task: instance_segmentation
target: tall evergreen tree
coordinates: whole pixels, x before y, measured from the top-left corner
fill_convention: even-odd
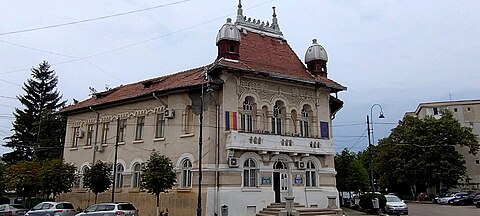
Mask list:
[[[15,151],[4,154],[4,161],[11,164],[21,160],[31,160],[34,158],[41,160],[49,158],[61,158],[64,140],[66,122],[66,118],[55,113],[67,102],[61,100],[62,97],[56,88],[58,83],[58,79],[54,70],[51,70],[48,62],[44,61],[37,67],[31,69],[32,77],[28,79],[22,88],[26,94],[17,96],[23,107],[23,109],[16,108],[14,113],[15,119],[13,123],[13,135],[5,138],[6,142],[5,146],[13,149]]]

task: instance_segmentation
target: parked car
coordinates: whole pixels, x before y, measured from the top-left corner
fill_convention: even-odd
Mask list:
[[[100,216],[98,215],[107,216],[115,216],[119,215],[126,216],[139,216],[138,211],[133,204],[126,202],[120,202],[116,203],[107,203],[95,204],[90,206],[83,211],[83,212],[76,214],[76,216]]]
[[[394,195],[385,195],[386,200],[386,204],[384,210],[385,213],[392,214],[404,214],[408,215],[408,207],[406,203],[398,197]]]
[[[478,208],[480,208],[480,194],[477,194],[473,199],[474,205]]]
[[[75,214],[75,210],[73,204],[72,204],[68,202],[42,202],[34,207],[24,215],[27,216],[74,216]]]
[[[27,210],[23,205],[17,204],[2,204],[4,205],[0,205],[0,216],[23,216],[27,211]]]
[[[473,199],[476,194],[477,193],[472,193],[470,194],[463,194],[456,197],[452,200],[452,204],[455,205],[469,205],[473,204]]]
[[[453,200],[456,198],[459,198],[466,195],[468,196],[468,193],[464,192],[457,192],[459,193],[451,194],[446,195],[448,196],[443,197],[439,197],[437,201],[438,204],[453,204]]]

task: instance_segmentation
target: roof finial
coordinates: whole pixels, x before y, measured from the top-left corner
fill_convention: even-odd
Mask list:
[[[271,27],[276,30],[280,30],[278,23],[277,16],[275,9],[277,7],[273,6],[272,8],[273,10],[273,14],[272,23]]]
[[[243,21],[244,21],[243,11],[242,7],[241,0],[239,0],[238,8],[237,11],[237,15],[236,22]]]
[[[317,39],[314,39],[312,40],[313,44],[318,44],[317,41]]]

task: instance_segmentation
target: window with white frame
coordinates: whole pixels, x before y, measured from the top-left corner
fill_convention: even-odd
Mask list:
[[[137,117],[136,129],[136,133],[135,140],[143,140],[143,134],[145,122],[145,116],[139,116],[141,117]]]
[[[309,112],[307,110],[303,109],[301,111],[300,129],[300,135],[303,137],[308,137],[310,136],[309,131],[309,123],[310,125]]]
[[[164,136],[164,129],[165,125],[164,112],[157,114],[156,119],[156,127],[155,138],[163,138]]]
[[[188,188],[192,186],[192,173],[191,168],[192,170],[192,165],[191,161],[187,158],[185,159],[183,159],[181,163],[181,187],[186,188]]]
[[[273,110],[272,117],[272,133],[280,135],[282,134],[282,114],[283,116],[282,109],[282,104],[278,101],[277,101],[274,106],[272,112]]]
[[[316,170],[315,165],[312,160],[307,162],[306,171],[306,187],[316,187]]]
[[[119,125],[118,130],[119,128],[118,134],[119,138],[118,136],[118,140],[119,142],[123,142],[125,141],[126,125],[126,121],[128,120],[124,119],[119,121]]]
[[[257,165],[254,159],[253,159],[250,158],[245,161],[243,166],[244,170],[243,179],[243,186],[246,187],[255,188],[253,187],[258,187],[258,170]]]
[[[123,187],[124,167],[122,164],[117,164],[116,169],[116,175],[115,184],[116,188],[120,188]]]
[[[133,165],[132,180],[132,186],[133,188],[137,188],[140,187],[141,177],[141,165],[140,163],[136,163]]]
[[[101,142],[102,144],[106,144],[108,140],[109,123],[110,122],[105,122],[104,124],[103,122],[102,131],[102,138]]]
[[[80,127],[74,127],[73,130],[72,143],[72,147],[78,147],[78,143],[80,131]]]
[[[193,133],[193,126],[194,122],[193,117],[193,111],[191,106],[187,106],[184,112],[183,111],[182,120],[183,120],[182,131],[184,134],[188,134]]]
[[[245,131],[246,132],[253,132],[253,107],[251,101],[247,98],[245,98],[245,100],[243,104],[243,114],[241,114],[241,130]]]
[[[94,124],[88,124],[87,127],[87,131],[86,144],[87,146],[91,146],[93,141],[93,140]]]

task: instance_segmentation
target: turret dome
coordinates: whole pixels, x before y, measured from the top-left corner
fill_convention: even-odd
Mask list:
[[[305,56],[305,63],[307,63],[311,61],[316,60],[328,61],[328,58],[326,50],[319,44],[317,43],[317,39],[312,39],[313,43],[307,50]]]
[[[241,37],[238,28],[232,23],[230,18],[228,18],[226,23],[222,26],[217,35],[216,39],[216,43],[218,46],[219,41],[223,40],[227,40],[240,42]]]

